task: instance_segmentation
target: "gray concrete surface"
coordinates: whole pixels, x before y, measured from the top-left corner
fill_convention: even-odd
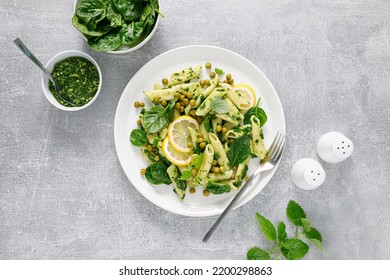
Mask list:
[[[118,56],[92,52],[71,24],[73,1],[27,1],[15,0],[0,2],[0,73],[0,259],[243,259],[251,246],[268,247],[254,219],[257,211],[276,222],[285,218],[285,205],[292,198],[303,206],[312,222],[322,232],[327,255],[312,248],[305,259],[390,259],[390,122],[390,2],[386,0],[338,0],[162,1],[163,11],[166,15],[151,41],[137,52]],[[284,159],[270,184],[252,201],[229,216],[209,244],[202,244],[200,240],[215,218],[188,218],[169,213],[151,204],[134,189],[125,176],[117,159],[113,138],[114,113],[122,91],[135,72],[152,58],[170,49],[191,44],[208,44],[226,48],[245,56],[261,68],[272,82],[279,94],[285,111],[289,141]],[[56,53],[68,49],[82,50],[92,55],[101,66],[104,78],[104,88],[98,100],[89,108],[81,112],[67,113],[56,109],[47,102],[41,90],[40,72],[11,42],[18,35],[45,62]],[[353,157],[338,165],[323,164],[328,176],[326,182],[320,189],[310,192],[301,191],[292,185],[289,174],[293,163],[301,157],[316,157],[315,142],[322,134],[331,130],[342,131],[355,142]]]

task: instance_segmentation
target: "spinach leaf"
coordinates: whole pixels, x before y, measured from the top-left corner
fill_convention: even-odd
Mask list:
[[[102,19],[103,17],[104,19],[106,12],[106,7],[107,3],[105,1],[95,0],[82,0],[76,5],[76,9],[75,13],[80,17],[85,18],[94,18],[98,16],[103,15]]]
[[[173,107],[174,107],[177,100],[176,98],[172,100],[171,100],[167,106],[165,108],[160,105],[156,105],[152,107],[148,110],[146,110],[142,119],[142,123],[144,128],[147,133],[155,133],[160,131],[168,126],[173,116]]]
[[[128,22],[136,20],[140,18],[142,11],[142,0],[112,0],[112,2],[116,9],[123,17]]]
[[[145,31],[144,33],[146,37],[149,34],[153,27],[156,20],[156,11],[152,8],[153,7],[149,4],[144,7],[141,15],[140,22],[142,24]]]
[[[178,188],[184,191],[186,190],[187,186],[186,182],[182,180],[176,178],[175,182],[176,182]]]
[[[130,140],[133,145],[139,147],[143,146],[147,144],[147,138],[146,134],[143,130],[139,129],[133,129],[130,135]]]
[[[133,45],[139,41],[140,41],[143,30],[143,25],[139,22],[132,22],[132,23],[123,28],[120,32],[120,33],[122,44],[129,45]]]
[[[83,19],[79,17],[75,14],[72,19],[72,23],[74,27],[84,35],[96,37],[101,36],[108,32],[108,30],[105,30],[101,28],[97,28],[96,24],[97,23],[92,20],[94,19]]]
[[[266,123],[267,119],[267,116],[263,109],[258,107],[252,107],[245,113],[244,118],[244,124],[250,124],[250,119],[252,115],[255,115],[260,121],[260,126],[262,126]]]
[[[250,139],[247,135],[243,135],[235,140],[231,145],[229,150],[227,154],[227,156],[229,160],[230,166],[236,166],[241,163],[245,161],[248,157],[250,153]]]
[[[218,183],[210,181],[209,182],[206,188],[208,190],[212,193],[215,194],[221,194],[226,192],[230,192],[230,186],[226,184]]]
[[[180,176],[179,180],[183,180],[184,181],[190,179],[192,175],[192,171],[191,173],[192,168],[188,168],[190,169],[184,170],[181,174],[181,178]]]
[[[109,51],[114,50],[120,46],[121,42],[120,36],[119,33],[115,32],[110,32],[98,38],[92,38],[88,39],[88,44],[93,50],[98,51]]]
[[[204,126],[207,132],[211,132],[212,130],[211,119],[212,121],[213,115],[208,114],[204,120]]]
[[[106,15],[107,18],[110,22],[110,26],[114,28],[117,27],[125,26],[125,24],[124,19],[123,19],[121,14],[116,11],[112,3],[112,1],[109,1],[107,8]]]
[[[158,161],[146,168],[146,172],[145,176],[146,178],[150,183],[158,185],[159,184],[167,184],[167,185],[171,184],[171,181],[168,174],[167,175],[167,170],[168,166],[162,162]]]

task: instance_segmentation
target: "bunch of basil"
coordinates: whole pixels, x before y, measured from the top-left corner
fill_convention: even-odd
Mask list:
[[[72,22],[76,29],[88,38],[88,45],[93,49],[97,51],[109,51],[117,49],[120,45],[134,46],[140,42],[149,35],[153,28],[159,13],[159,5],[158,0],[82,0],[77,3]]]

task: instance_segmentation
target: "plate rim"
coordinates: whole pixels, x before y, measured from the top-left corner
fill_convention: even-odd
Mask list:
[[[133,187],[145,198],[150,202],[162,209],[175,214],[188,217],[210,217],[220,215],[224,209],[222,209],[216,213],[188,212],[176,211],[176,209],[167,208],[163,203],[160,203],[151,199],[142,192],[141,188],[138,188],[132,181],[124,169],[124,164],[119,154],[119,145],[117,124],[119,117],[119,109],[124,101],[125,99],[124,94],[130,85],[131,81],[137,78],[145,67],[161,57],[180,50],[194,48],[209,48],[222,51],[227,52],[236,56],[248,63],[263,75],[263,77],[268,84],[275,93],[276,101],[281,109],[282,125],[283,133],[286,133],[286,124],[284,110],[279,95],[271,82],[261,69],[247,58],[233,51],[224,48],[211,45],[196,45],[188,45],[175,48],[164,52],[156,56],[143,65],[130,79],[123,90],[120,97],[116,108],[114,122],[114,141],[117,157],[123,171]],[[274,168],[269,172],[274,172],[266,183],[258,192],[246,201],[238,203],[232,210],[235,210],[249,202],[261,192],[273,177],[283,157],[284,151],[283,152],[281,158]]]

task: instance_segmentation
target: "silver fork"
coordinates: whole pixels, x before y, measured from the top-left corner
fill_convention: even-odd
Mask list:
[[[270,147],[267,155],[265,159],[250,177],[249,179],[239,191],[229,204],[224,211],[217,220],[204,237],[202,241],[206,244],[211,237],[227,215],[234,206],[235,204],[244,193],[247,188],[252,185],[254,180],[261,172],[270,170],[275,167],[275,166],[280,159],[283,152],[285,146],[286,138],[284,134],[278,132],[273,141]]]

